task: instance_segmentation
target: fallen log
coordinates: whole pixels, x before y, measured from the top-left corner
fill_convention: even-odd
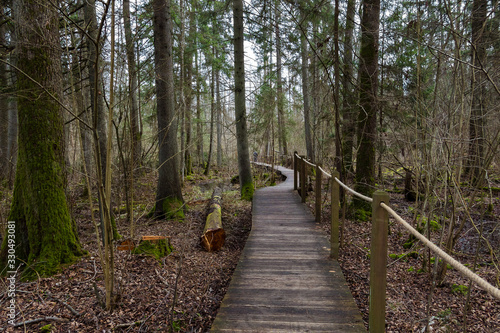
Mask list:
[[[216,187],[213,192],[209,208],[208,215],[206,219],[205,227],[201,239],[202,246],[209,252],[218,250],[224,245],[225,239],[225,232],[222,225],[221,212],[221,203],[222,191],[220,188]]]

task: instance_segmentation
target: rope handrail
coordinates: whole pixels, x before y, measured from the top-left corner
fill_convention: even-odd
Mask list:
[[[345,189],[354,195],[362,199],[371,203],[372,201],[373,203],[373,199],[358,192],[350,188],[342,182],[337,178],[334,179]]]
[[[314,164],[305,159],[302,159],[305,163],[313,167],[316,167],[316,164]]]
[[[358,192],[350,188],[342,182],[337,178],[335,176],[335,180],[345,189],[354,195],[364,200],[369,202],[373,202],[373,199]],[[317,167],[317,165],[312,163],[301,157],[297,154],[295,154],[297,158],[301,159],[302,160],[306,163],[313,167]],[[319,168],[323,174],[325,174],[328,178],[332,178],[331,174],[327,173],[325,170],[320,167]]]
[[[327,172],[320,166],[319,167],[320,171],[328,178],[332,178],[332,175]]]
[[[384,203],[383,202],[379,205],[383,208],[391,215],[409,231],[413,235],[421,241],[426,246],[439,256],[446,262],[462,274],[470,279],[489,293],[498,299],[500,299],[500,290],[492,285],[488,282],[459,262],[444,251],[421,234],[397,214],[394,210]]]
[[[383,208],[409,231],[413,235],[425,245],[464,276],[470,279],[497,299],[500,299],[500,290],[485,280],[452,257],[420,233],[402,218],[391,208],[383,202],[379,205]],[[346,190],[356,196],[368,202],[373,202],[374,199],[357,192],[346,185],[336,177],[334,177],[335,181]],[[295,155],[296,157],[313,167],[319,167],[320,171],[329,178],[333,176],[320,167],[310,162],[296,154]]]

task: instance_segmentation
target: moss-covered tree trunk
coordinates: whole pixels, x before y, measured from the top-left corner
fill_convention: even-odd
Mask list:
[[[243,36],[243,0],[234,0],[233,4],[234,42],[235,90],[235,116],[237,143],[238,163],[241,195],[241,199],[252,200],[254,189],[248,149],[248,142],[246,118],[245,83],[244,57]]]
[[[48,275],[56,272],[62,264],[73,262],[82,253],[65,198],[64,157],[64,136],[62,111],[58,101],[62,94],[62,83],[60,57],[60,46],[58,29],[59,23],[56,6],[48,6],[44,3],[36,0],[21,0],[17,8],[16,19],[18,67],[25,73],[18,76],[18,91],[23,92],[19,96],[18,104],[19,120],[19,138],[18,163],[13,198],[9,220],[15,222],[16,247],[15,254],[17,258],[42,275]],[[2,263],[5,264],[7,247],[4,241],[1,253]]]
[[[361,24],[361,30],[362,34],[361,39],[359,78],[360,82],[360,109],[358,119],[358,148],[356,160],[356,189],[360,192],[369,195],[373,192],[373,186],[375,183],[375,145],[377,141],[376,118],[378,107],[377,98],[378,76],[378,55],[380,4],[380,0],[363,0],[363,12]]]
[[[159,164],[157,190],[155,212],[155,217],[159,218],[164,217],[171,218],[176,217],[183,218],[183,200],[179,172],[177,138],[177,122],[174,116],[175,112],[174,107],[175,103],[174,96],[172,40],[172,22],[170,8],[170,0],[153,0],[153,7],[154,13],[153,18],[154,38],[156,85],[157,108],[159,151]]]

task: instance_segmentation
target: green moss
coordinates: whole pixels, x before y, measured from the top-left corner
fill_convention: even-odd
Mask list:
[[[253,197],[254,191],[254,186],[252,182],[248,182],[250,183],[243,184],[241,188],[241,199],[251,201]]]
[[[46,325],[40,328],[40,332],[43,333],[48,333],[52,332],[52,324],[47,324],[49,325]]]
[[[452,292],[456,294],[462,293],[460,294],[465,295],[466,295],[469,289],[468,286],[462,285],[453,284],[451,287]]]
[[[184,208],[185,208],[184,203],[180,200],[176,198],[171,197],[163,200],[162,205],[164,216],[167,219],[182,221],[185,219]]]
[[[19,135],[18,162],[12,204],[8,221],[15,221],[15,234],[17,265],[23,263],[27,268],[23,273],[23,279],[30,279],[39,276],[49,276],[59,271],[62,265],[74,263],[83,253],[76,235],[76,228],[70,217],[64,189],[66,185],[64,166],[63,123],[59,106],[53,99],[38,91],[37,86],[33,87],[31,81],[20,77],[18,81],[19,88],[26,92],[26,98],[20,98],[18,103],[19,119]],[[28,73],[32,73],[35,80],[39,80],[50,91],[51,84],[46,81],[54,78],[49,75],[48,79],[41,77],[40,70],[46,72],[51,63],[43,63],[34,50],[32,64],[23,63],[18,65],[24,69],[29,68]],[[3,268],[6,262],[6,245],[4,241],[0,257],[0,263]],[[38,66],[35,70],[30,66]],[[33,95],[29,96],[30,91]]]
[[[148,255],[153,257],[158,260],[161,258],[166,256],[172,252],[173,248],[169,242],[165,239],[157,240],[157,243],[153,243],[149,241],[143,241],[131,252],[134,254],[139,254]]]
[[[441,225],[437,221],[433,220],[430,220],[430,227],[431,231],[437,231],[441,229]],[[422,227],[421,229],[425,230],[426,228],[427,223],[427,219],[425,217],[423,220]]]

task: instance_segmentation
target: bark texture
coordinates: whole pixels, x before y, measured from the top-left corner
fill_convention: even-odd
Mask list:
[[[157,192],[156,196],[155,217],[160,218],[183,218],[183,200],[179,172],[177,137],[177,122],[175,116],[175,108],[173,74],[172,31],[172,22],[170,8],[170,0],[153,0],[153,8],[154,12],[153,19],[155,59],[156,87],[158,130],[159,154],[159,162]]]
[[[360,72],[359,70],[360,86],[360,108],[358,118],[358,146],[356,168],[356,189],[362,193],[369,195],[372,191],[375,180],[375,145],[377,141],[376,121],[378,106],[377,90],[378,86],[378,58],[379,42],[380,0],[364,0],[361,27]]]
[[[15,256],[29,265],[30,271],[25,272],[34,276],[33,271],[37,271],[41,275],[49,275],[57,272],[61,264],[71,263],[82,253],[70,215],[65,196],[64,159],[64,139],[63,118],[58,100],[62,95],[62,85],[59,34],[59,19],[56,7],[50,6],[35,0],[20,0],[16,15],[18,66],[26,75],[20,75],[17,80],[18,90],[23,92],[18,101],[19,133],[18,167],[16,175],[13,200],[8,221],[15,221]],[[0,257],[4,265],[7,253],[7,242],[4,241]],[[35,84],[33,80],[42,85]]]
[[[280,27],[279,26],[280,19],[279,2],[277,1],[275,5],[276,27],[275,26],[276,48],[277,70],[277,100],[278,122],[278,136],[279,148],[280,154],[284,155],[288,155],[288,151],[286,135],[285,120],[285,96],[283,91],[282,70],[281,43]]]
[[[307,30],[306,27],[303,27],[303,32],[301,35],[301,48],[302,70],[302,83],[303,105],[305,133],[305,137],[307,158],[314,160],[314,155],[313,146],[311,130],[310,112],[310,105],[309,82],[308,73],[309,71],[307,50],[308,50],[307,44],[307,40],[305,34]],[[305,18],[305,15],[302,16]],[[304,22],[304,19],[301,21]]]
[[[86,42],[88,51],[88,70],[90,93],[90,101],[93,121],[93,125],[97,130],[95,133],[94,138],[98,143],[101,165],[96,167],[101,168],[102,177],[103,181],[106,177],[106,147],[107,137],[104,108],[103,88],[99,70],[101,63],[99,49],[100,43],[98,37],[98,30],[95,4],[95,0],[87,0],[84,9],[84,17],[86,26],[88,26],[88,33]]]
[[[137,67],[135,57],[135,50],[130,18],[130,0],[123,0],[123,12],[126,48],[129,79],[129,103],[130,125],[132,144],[132,161],[135,163],[140,163],[141,159],[142,149],[141,141],[142,133],[140,132],[139,123],[140,116],[139,111],[139,104],[137,96],[138,94],[138,86]],[[139,165],[135,165],[137,168]]]
[[[233,5],[234,42],[235,82],[235,115],[238,159],[238,163],[241,195],[242,199],[251,200],[253,196],[254,189],[249,157],[247,129],[245,91],[245,80],[243,34],[243,0],[234,0]]]
[[[487,94],[485,84],[487,80],[483,69],[485,65],[486,55],[485,31],[487,11],[487,0],[474,0],[472,7],[472,37],[471,52],[473,65],[471,83],[472,97],[471,112],[469,124],[469,158],[467,167],[467,171],[474,181],[479,181],[482,177],[484,165],[484,148],[485,144],[484,131],[484,119],[486,106]]]
[[[343,78],[343,103],[342,107],[343,111],[343,158],[345,170],[350,174],[353,170],[353,150],[355,134],[355,107],[356,101],[354,97],[353,54],[353,43],[354,21],[356,0],[348,0],[346,16],[346,24],[344,39],[344,55]]]

